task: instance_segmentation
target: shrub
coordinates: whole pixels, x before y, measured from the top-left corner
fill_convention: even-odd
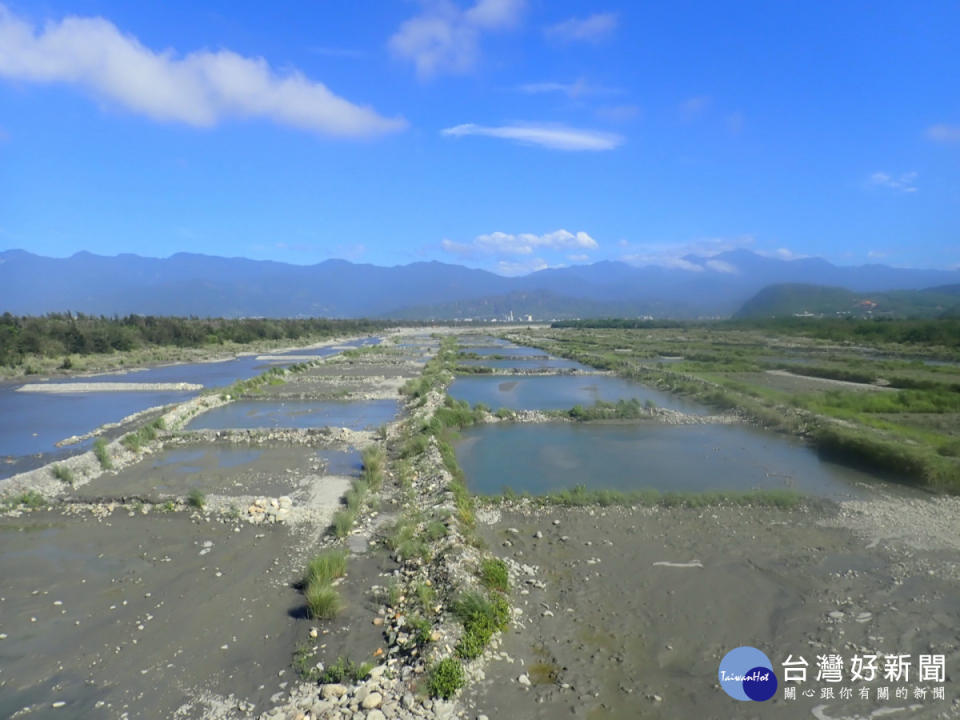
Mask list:
[[[465,685],[465,675],[462,664],[454,658],[445,658],[432,667],[429,672],[428,681],[428,689],[431,696],[445,699],[449,699],[461,688]]]

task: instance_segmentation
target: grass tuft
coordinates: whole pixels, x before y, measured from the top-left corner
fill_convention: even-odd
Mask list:
[[[194,488],[187,494],[187,505],[193,508],[202,510],[206,504],[206,497],[204,493],[198,489]]]
[[[464,686],[466,681],[465,674],[462,664],[454,658],[446,658],[431,667],[428,676],[428,690],[431,696],[449,700],[458,690]]]
[[[337,590],[326,583],[318,582],[311,582],[306,588],[304,593],[308,612],[311,618],[329,620],[336,616],[343,607],[343,602]]]
[[[69,468],[63,465],[58,464],[53,466],[52,473],[55,478],[67,484],[73,486],[75,479],[73,473]]]
[[[314,583],[329,584],[332,580],[345,576],[347,567],[347,552],[343,550],[327,550],[314,557],[308,564],[302,583],[304,587]]]
[[[114,468],[107,446],[107,441],[103,438],[98,438],[93,445],[93,451],[100,464],[102,469],[107,470]]]

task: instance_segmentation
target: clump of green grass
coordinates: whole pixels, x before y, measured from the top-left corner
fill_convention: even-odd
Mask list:
[[[93,451],[100,464],[102,469],[107,470],[114,468],[107,446],[107,441],[103,438],[98,438],[93,445]]]
[[[459,661],[453,658],[446,658],[431,667],[428,676],[428,691],[431,696],[446,699],[451,698],[458,690],[464,686],[466,681],[463,666]]]
[[[124,446],[132,452],[139,452],[143,446],[155,440],[157,436],[157,431],[165,429],[165,424],[163,418],[161,417],[124,436],[121,441]]]
[[[385,456],[382,448],[378,447],[371,447],[364,451],[362,456],[363,470],[362,479],[371,490],[378,491],[382,485],[385,460]]]
[[[374,666],[370,663],[365,662],[357,664],[348,658],[340,656],[334,663],[325,668],[323,672],[319,674],[319,682],[322,684],[339,683],[346,683],[355,684],[367,678]]]
[[[421,608],[425,611],[430,611],[435,603],[436,597],[436,593],[433,587],[425,582],[418,582],[414,589],[414,594]]]
[[[508,570],[504,561],[496,558],[486,558],[481,563],[479,574],[480,580],[483,586],[490,590],[494,590],[507,593],[509,585]]]
[[[343,602],[338,591],[327,583],[319,582],[313,582],[307,585],[304,593],[308,612],[311,618],[328,620],[336,616],[343,607]]]
[[[316,663],[316,656],[314,648],[308,644],[302,643],[295,648],[293,655],[292,665],[300,680],[306,682],[314,682],[318,680],[320,673]]]
[[[195,488],[190,490],[187,496],[186,502],[189,507],[202,510],[206,504],[206,497],[204,493],[198,489]]]
[[[314,557],[308,564],[302,583],[305,587],[313,583],[329,584],[332,580],[345,576],[347,568],[347,554],[345,550],[327,550]]]
[[[39,493],[35,491],[28,491],[19,495],[7,499],[4,503],[11,507],[22,506],[31,509],[37,509],[47,505],[46,499]]]
[[[432,625],[428,620],[419,615],[415,615],[407,619],[406,623],[410,631],[411,639],[414,644],[419,647],[423,647],[430,643],[432,639]]]
[[[505,629],[509,623],[510,611],[509,605],[504,597],[498,593],[492,593],[488,596],[474,592],[467,592],[454,603],[453,611],[463,625],[464,633],[455,650],[460,657],[467,659],[478,657],[489,642],[494,633]]]
[[[356,513],[346,508],[342,508],[335,513],[332,520],[331,531],[336,537],[343,538],[347,536],[352,528],[356,518]]]
[[[73,486],[75,479],[73,473],[70,468],[63,465],[58,464],[53,466],[52,473],[55,478],[67,484]]]

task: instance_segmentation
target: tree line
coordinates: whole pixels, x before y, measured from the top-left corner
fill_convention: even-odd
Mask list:
[[[553,322],[552,328],[603,329],[702,328],[707,329],[755,329],[774,333],[795,334],[837,341],[868,342],[886,342],[910,344],[937,345],[956,348],[960,346],[960,318],[948,317],[933,319],[904,319],[882,318],[869,319],[849,318],[807,318],[786,317],[782,318],[709,321],[648,320],[624,318],[602,318]]]
[[[229,343],[248,343],[260,340],[286,340],[295,341],[305,338],[318,338],[380,331],[387,326],[386,322],[367,319],[290,318],[253,318],[233,319],[128,315],[124,317],[111,317],[69,313],[55,313],[42,316],[16,316],[6,312],[0,318],[0,366],[15,366],[23,363],[27,356],[59,357],[74,354],[84,355],[131,350],[155,346],[200,347]]]

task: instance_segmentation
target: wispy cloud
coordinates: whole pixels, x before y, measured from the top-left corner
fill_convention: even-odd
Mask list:
[[[471,243],[460,243],[445,239],[441,243],[442,248],[449,253],[465,256],[475,256],[479,255],[532,256],[535,251],[550,250],[595,250],[598,246],[597,242],[585,231],[571,232],[564,229],[559,229],[552,232],[542,234],[526,233],[506,233],[498,231],[477,236]]]
[[[420,14],[403,22],[387,44],[396,56],[413,62],[419,76],[425,78],[440,73],[462,73],[473,69],[478,63],[480,38],[484,32],[512,30],[519,26],[526,4],[525,0],[480,0],[465,10],[447,0],[424,2]]]
[[[581,78],[573,82],[566,83],[562,82],[543,82],[522,84],[516,87],[516,91],[527,94],[541,94],[560,93],[572,99],[590,96],[605,96],[622,94],[624,92],[622,88],[609,87],[592,84]]]
[[[960,125],[940,124],[935,124],[927,129],[927,137],[936,142],[947,143],[960,142]]]
[[[640,117],[642,111],[639,106],[630,104],[617,105],[598,107],[595,112],[597,117],[603,120],[615,123],[625,123]]]
[[[619,21],[617,13],[611,12],[595,13],[585,18],[571,18],[547,27],[544,31],[545,35],[549,38],[565,42],[599,42],[610,36],[617,28]]]
[[[871,174],[868,179],[868,184],[877,187],[882,187],[906,193],[913,193],[917,191],[915,182],[919,174],[914,171],[908,172],[895,176],[885,172],[879,171]]]
[[[713,257],[728,251],[752,247],[755,242],[753,236],[746,235],[732,238],[705,238],[679,243],[632,243],[621,240],[618,244],[625,250],[620,259],[628,263],[639,266],[657,266],[694,272],[716,272],[728,274],[738,273],[739,269],[731,263]]]
[[[307,49],[310,53],[326,57],[350,59],[362,59],[367,57],[367,53],[358,49],[324,46],[312,46]]]
[[[691,97],[685,100],[680,104],[679,108],[681,116],[686,120],[691,120],[706,110],[710,105],[712,100],[709,96],[703,95]]]
[[[531,258],[523,261],[503,260],[497,262],[495,268],[497,273],[507,276],[514,276],[523,275],[558,266],[553,266],[548,263],[542,258]]]
[[[809,255],[799,253],[787,248],[782,247],[771,251],[758,249],[753,252],[766,257],[770,257],[785,260],[791,260],[804,259],[810,257]]]
[[[509,140],[528,145],[535,145],[556,150],[571,151],[597,151],[612,150],[622,144],[624,138],[613,133],[550,125],[483,126],[471,123],[466,123],[442,130],[442,134],[454,137],[477,135]]]
[[[38,30],[0,4],[0,77],[35,83],[61,83],[81,87],[97,97],[153,119],[209,127],[228,117],[260,117],[283,125],[339,137],[368,137],[405,129],[407,123],[401,118],[387,118],[368,107],[357,105],[332,93],[326,86],[295,71],[276,73],[263,58],[243,56],[229,50],[196,51],[179,58],[172,49],[154,52],[104,18],[70,16]]]

